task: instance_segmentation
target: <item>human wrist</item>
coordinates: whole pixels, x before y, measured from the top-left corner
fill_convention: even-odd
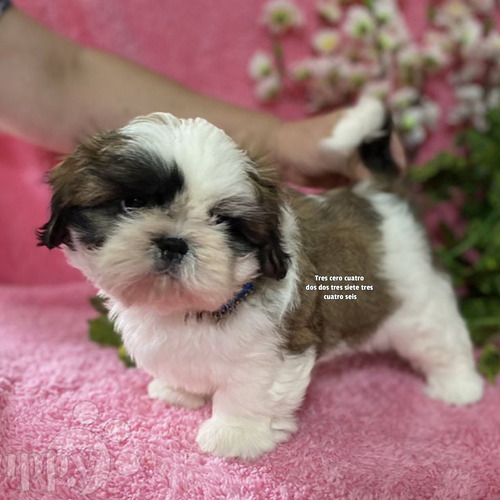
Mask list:
[[[270,157],[281,178],[293,182],[297,181],[295,174],[297,167],[297,162],[300,163],[300,151],[295,150],[296,155],[290,154],[290,149],[296,140],[300,142],[300,137],[297,137],[295,123],[292,121],[278,120],[268,137],[269,151]]]
[[[283,123],[281,119],[269,114],[258,114],[246,128],[246,133],[240,144],[255,157],[266,157],[276,161],[275,155],[276,142],[278,131]]]

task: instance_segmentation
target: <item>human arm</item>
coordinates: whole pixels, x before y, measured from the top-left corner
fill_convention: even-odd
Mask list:
[[[243,147],[256,156],[269,153],[280,169],[284,178],[298,184],[324,184],[325,180],[332,181],[332,171],[357,179],[360,171],[356,163],[343,157],[336,158],[326,157],[318,150],[318,139],[327,137],[342,112],[330,113],[313,119],[294,122],[285,122],[267,113],[250,110],[199,94],[163,76],[122,58],[105,52],[83,47],[60,36],[43,27],[12,6],[0,19],[0,100],[0,130],[17,135],[50,149],[68,153],[80,139],[96,131],[120,127],[136,116],[156,111],[166,111],[183,118],[201,116],[224,130]]]
[[[69,152],[77,141],[96,130],[120,127],[136,116],[156,111],[166,111],[183,118],[201,116],[222,128],[238,142],[250,149],[266,148],[265,139],[279,123],[278,119],[268,114],[245,109],[197,93],[152,71],[112,54],[80,46],[46,29],[12,6],[0,20],[0,88],[5,89],[0,94],[0,128],[57,151]]]

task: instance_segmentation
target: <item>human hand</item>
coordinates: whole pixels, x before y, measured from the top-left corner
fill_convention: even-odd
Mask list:
[[[340,110],[310,118],[292,122],[280,122],[276,127],[271,139],[271,150],[276,161],[281,175],[284,180],[297,185],[329,188],[366,178],[372,174],[363,165],[357,153],[346,154],[323,150],[320,146],[321,140],[329,136],[336,124],[347,110],[345,108]],[[391,139],[391,151],[396,163],[402,171],[406,168],[406,161],[403,146],[395,133]]]

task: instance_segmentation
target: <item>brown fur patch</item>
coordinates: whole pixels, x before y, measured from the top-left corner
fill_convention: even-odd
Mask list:
[[[286,317],[284,327],[287,349],[291,352],[301,352],[309,346],[315,346],[319,354],[343,341],[351,345],[358,344],[367,338],[395,308],[396,302],[390,291],[388,283],[381,277],[378,268],[381,234],[379,228],[380,218],[367,201],[346,188],[333,191],[317,199],[295,193],[291,194],[291,202],[298,219],[302,242],[302,254],[300,258],[301,275],[299,281],[300,306]],[[312,291],[305,288],[307,284],[319,287],[320,284],[341,286],[352,285],[371,285],[374,290],[346,290]],[[335,294],[347,296],[355,293],[358,299],[330,300],[322,297]],[[341,276],[343,281],[315,281],[315,274],[323,276]],[[363,276],[365,281],[346,281],[345,276]]]
[[[74,206],[94,206],[108,200],[113,188],[95,174],[100,169],[105,169],[110,167],[117,155],[126,145],[128,138],[116,131],[97,134],[83,142],[76,148],[74,152],[50,171],[47,179],[53,190],[54,196],[59,206],[63,207]]]

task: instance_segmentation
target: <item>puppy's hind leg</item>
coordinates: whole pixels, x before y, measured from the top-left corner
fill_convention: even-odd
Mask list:
[[[389,321],[389,343],[401,356],[409,360],[415,368],[423,372],[427,381],[425,391],[428,396],[451,404],[460,405],[472,404],[480,400],[483,393],[483,380],[476,371],[472,345],[466,325],[459,312],[454,294],[448,278],[443,274],[433,274],[427,293],[406,301]]]

